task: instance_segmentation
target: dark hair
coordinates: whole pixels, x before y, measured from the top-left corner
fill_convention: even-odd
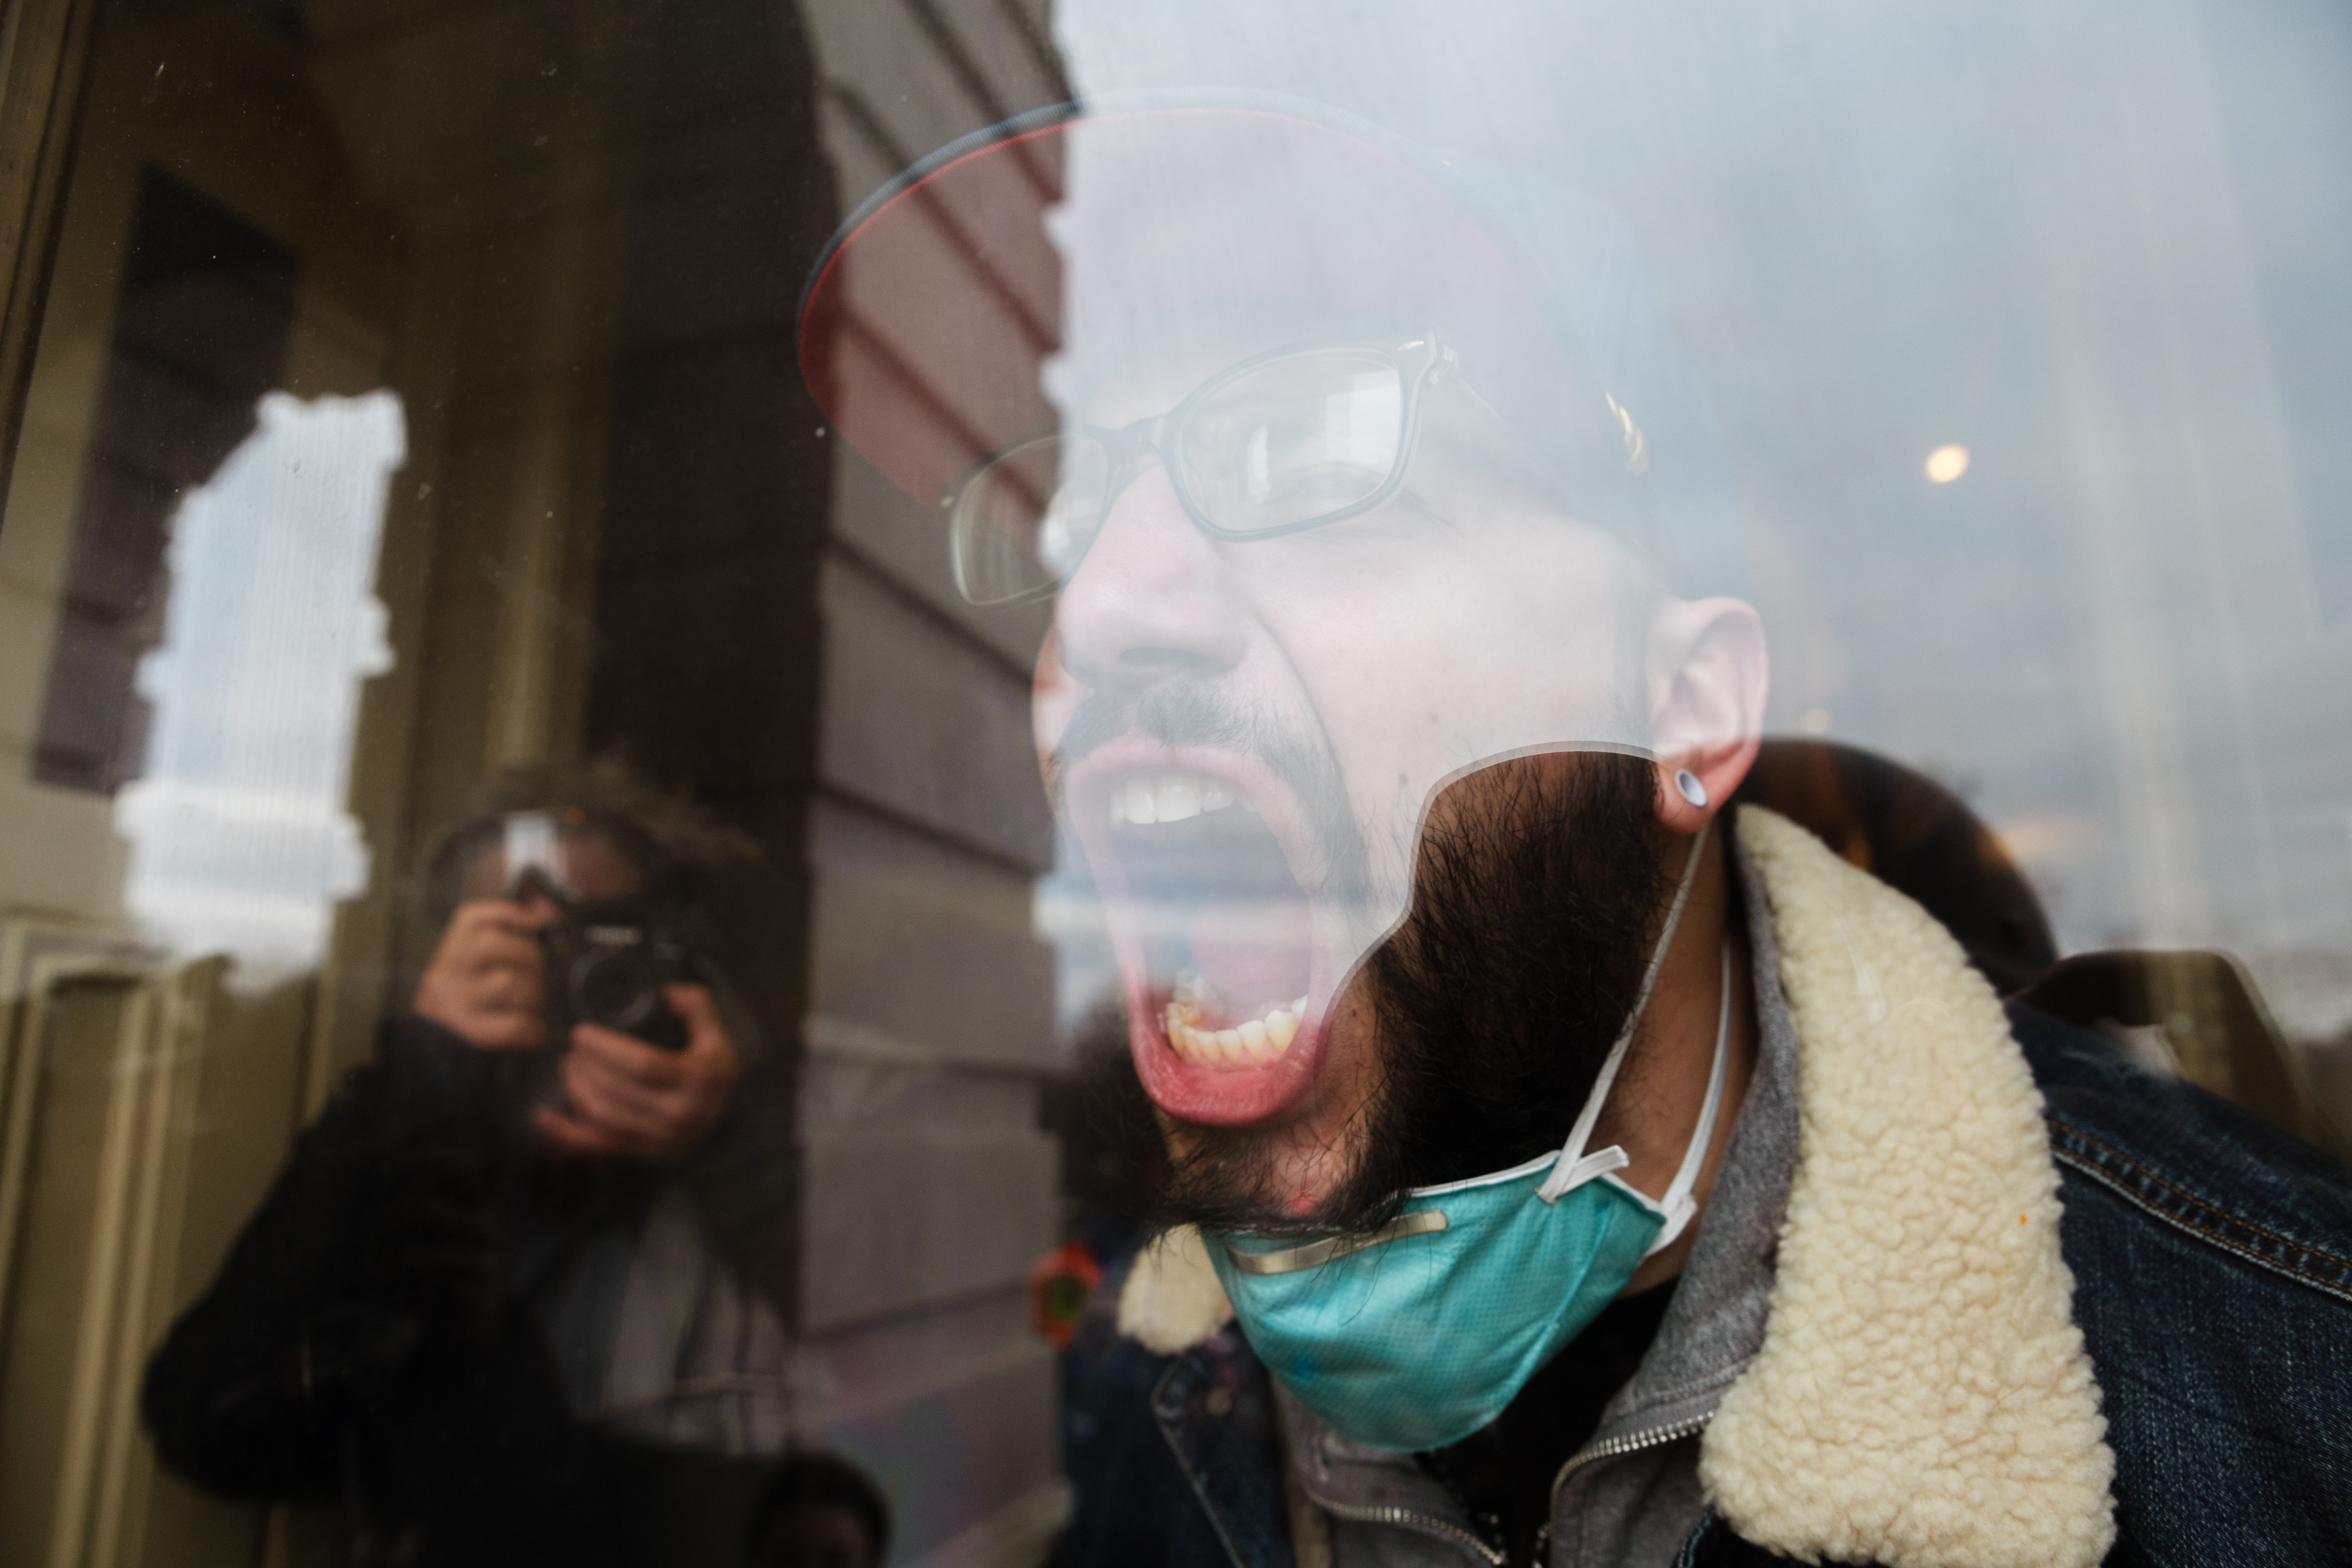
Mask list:
[[[650,892],[666,901],[686,903],[698,900],[716,879],[759,858],[755,842],[688,799],[656,787],[623,757],[608,754],[583,763],[535,765],[506,769],[478,795],[468,816],[442,835],[426,860],[419,889],[419,913],[436,929],[446,924],[462,900],[465,876],[483,855],[500,845],[508,815],[542,810],[559,815],[564,831],[593,834],[613,842],[646,876]]]
[[[815,1505],[845,1510],[856,1519],[873,1544],[873,1559],[878,1565],[887,1555],[890,1531],[889,1510],[880,1491],[861,1470],[837,1456],[810,1451],[786,1460],[767,1484],[752,1514],[745,1543],[747,1559],[757,1564],[770,1529],[777,1516],[795,1505]]]
[[[2058,961],[2057,949],[2040,900],[2000,841],[1958,795],[1931,778],[1882,756],[1825,741],[1788,737],[1767,740],[1733,798],[1769,807],[1805,826],[1846,859],[1917,901],[1958,939],[1970,963],[2005,995],[2024,988]]]

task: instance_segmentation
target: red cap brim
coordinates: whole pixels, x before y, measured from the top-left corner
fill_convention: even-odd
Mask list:
[[[1214,310],[1259,322],[1281,342],[1355,331],[1439,332],[1462,348],[1474,379],[1493,402],[1536,409],[1580,443],[1614,436],[1596,422],[1599,399],[1580,350],[1503,228],[1415,155],[1352,129],[1255,105],[1208,103],[1056,111],[1009,124],[943,151],[880,194],[845,226],[817,268],[803,302],[799,345],[804,376],[833,426],[902,489],[928,502],[989,453],[1057,424],[1043,373],[1057,354],[1087,359]]]

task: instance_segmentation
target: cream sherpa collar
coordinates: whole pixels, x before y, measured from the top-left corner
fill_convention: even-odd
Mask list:
[[[1933,918],[1780,816],[1748,806],[1738,829],[1773,909],[1785,992],[1799,1043],[1800,1144],[1763,1345],[1727,1394],[1702,1443],[1699,1475],[1712,1504],[1742,1538],[1806,1562],[1881,1563],[1891,1568],[2076,1568],[2099,1562],[2115,1537],[2100,1394],[2071,1311],[2073,1279],[2059,1253],[2057,1174],[2047,1151],[2040,1097],[1994,994]],[[1196,1232],[1174,1232],[1139,1259],[1120,1299],[1119,1328],[1163,1354],[1196,1344],[1233,1318]]]

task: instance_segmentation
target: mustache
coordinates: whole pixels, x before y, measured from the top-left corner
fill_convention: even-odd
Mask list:
[[[1139,733],[1172,746],[1217,745],[1247,751],[1255,751],[1259,727],[1245,711],[1196,681],[1170,681],[1156,686],[1136,697],[1123,698],[1097,690],[1078,704],[1047,764],[1055,807],[1063,806],[1062,782],[1067,771],[1104,744]]]
[[[1045,767],[1049,800],[1058,813],[1066,807],[1065,781],[1068,771],[1096,750],[1113,742],[1139,735],[1172,747],[1216,747],[1254,756],[1291,790],[1324,835],[1336,859],[1360,858],[1353,816],[1335,756],[1326,737],[1278,721],[1264,710],[1237,703],[1205,681],[1168,679],[1132,698],[1093,692],[1077,705]]]

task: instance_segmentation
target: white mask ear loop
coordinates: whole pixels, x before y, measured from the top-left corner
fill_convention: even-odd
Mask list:
[[[1609,1090],[1632,1042],[1685,909],[1713,822],[1710,817],[1692,842],[1664,929],[1650,959],[1633,1004],[1552,1171],[1536,1194],[1549,1205],[1582,1184],[1631,1163],[1622,1146],[1613,1145],[1588,1155],[1584,1152]]]
[[[1691,1194],[1708,1152],[1726,1080],[1733,974],[1731,945],[1727,939],[1723,949],[1719,1015],[1710,1080],[1699,1120],[1680,1167],[1661,1203],[1665,1217],[1665,1225],[1643,1255],[1645,1258],[1673,1244],[1695,1215],[1697,1208]]]

